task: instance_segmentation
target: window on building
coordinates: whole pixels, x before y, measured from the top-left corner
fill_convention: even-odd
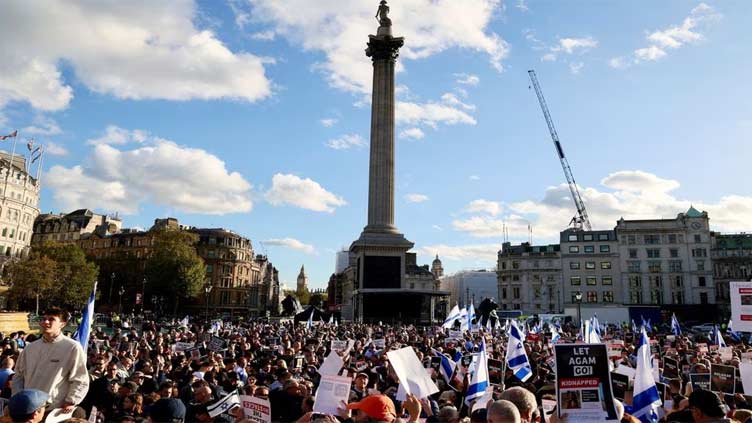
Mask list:
[[[698,271],[704,271],[705,269],[705,261],[703,260],[697,260],[696,262]],[[12,238],[12,235],[11,236]]]
[[[599,248],[600,252],[603,253],[609,253],[610,251],[610,246],[608,245],[600,245]]]
[[[676,244],[677,242],[677,238],[676,234],[669,234],[668,237],[668,243],[671,244]]]
[[[587,263],[586,261],[586,269],[591,270],[595,269],[595,262],[588,261]]]
[[[660,258],[660,249],[646,249],[646,253],[648,258]]]
[[[588,276],[587,275],[586,280],[587,285],[593,286],[597,285],[597,278],[594,276]]]
[[[683,284],[683,276],[681,275],[675,275],[672,280],[673,284],[672,285],[676,288],[682,288]]]
[[[519,310],[521,309],[521,305],[517,303],[518,304],[514,304],[513,307],[514,310]]]
[[[678,249],[670,249],[670,257],[675,258],[679,257],[678,256]]]
[[[519,275],[513,275],[512,277],[512,281],[519,281]]]
[[[214,250],[208,250],[207,253],[207,257],[212,258],[214,258],[216,255],[216,251]]]
[[[633,276],[629,276],[629,287],[632,288],[640,288],[641,286],[641,276],[635,275],[631,275]]]
[[[573,242],[574,242],[578,241],[578,236],[575,234],[572,234],[568,235],[568,241]]]
[[[684,304],[684,296],[682,291],[675,291],[673,292],[672,293],[672,302],[675,304]]]
[[[633,245],[636,244],[636,237],[633,235],[629,235],[625,238],[627,238],[627,244]]]
[[[700,292],[700,303],[703,304],[707,304],[708,302],[708,298],[707,293],[702,292],[701,294]]]
[[[14,238],[15,234],[15,230],[16,229],[12,228],[9,234],[9,238]]]
[[[520,288],[518,287],[514,287],[512,288],[513,294],[513,299],[519,299],[520,297]]]
[[[588,303],[597,303],[598,301],[598,292],[596,291],[587,291],[587,295],[586,298]]]
[[[661,287],[662,285],[662,276],[658,275],[654,275],[656,276],[651,276],[649,277],[650,285],[653,287]]]
[[[663,300],[662,291],[659,289],[653,289],[650,291],[651,297],[651,303],[654,304],[663,304]]]
[[[669,272],[681,272],[682,270],[682,261],[680,260],[670,260],[669,263]]]
[[[635,304],[641,304],[642,302],[642,296],[640,291],[636,290],[630,290],[630,303]]]
[[[519,262],[517,261],[513,261],[512,264],[512,269],[519,269]]]
[[[661,261],[657,260],[651,260],[653,261],[648,261],[648,271],[654,273],[660,273],[661,271]]]
[[[8,230],[7,228],[3,228],[2,232],[2,236],[7,238]]]
[[[581,277],[575,276],[571,277],[570,278],[570,284],[573,286],[577,286],[581,285]]]
[[[604,233],[598,235],[598,240],[601,241],[607,241],[609,239],[608,234]]]
[[[640,272],[641,268],[640,261],[628,261],[627,264],[628,272]]]
[[[638,256],[638,250],[636,249],[629,249],[629,258],[637,258]]]
[[[590,245],[588,246],[584,246],[584,253],[594,253],[595,249],[594,246]]]
[[[579,295],[581,295],[580,291],[572,291],[571,294],[571,302],[573,303],[577,303],[577,298],[575,298]]]
[[[579,246],[569,246],[569,252],[572,253],[579,253]]]
[[[613,281],[612,277],[608,276],[604,276],[606,277],[602,277],[602,284],[605,285],[613,285]]]
[[[696,249],[692,249],[692,256],[695,257],[707,257],[707,250],[703,248],[698,248]]]
[[[706,285],[706,278],[704,276],[700,276],[699,278],[698,276],[698,283],[700,287],[705,287]]]
[[[653,245],[658,244],[660,244],[660,235],[645,235],[644,240],[645,238],[645,244]]]
[[[502,288],[502,299],[507,299],[507,288]]]
[[[699,234],[695,234],[694,237],[694,241],[695,243],[699,243],[702,242],[701,237],[701,235]]]
[[[212,273],[213,271],[213,265],[211,264],[207,264],[206,267],[206,273]]]
[[[603,261],[600,263],[601,269],[606,270],[611,269],[612,267],[612,263],[609,261]]]
[[[580,263],[578,262],[571,262],[570,261],[569,266],[571,270],[576,270],[580,269]]]
[[[593,235],[591,234],[584,234],[583,237],[583,241],[593,241]]]
[[[606,303],[613,303],[614,300],[612,291],[603,291],[602,296],[603,294],[603,302]]]

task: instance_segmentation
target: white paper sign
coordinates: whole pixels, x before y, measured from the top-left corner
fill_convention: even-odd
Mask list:
[[[752,363],[752,352],[742,352],[741,355],[741,362],[748,363]]]
[[[406,393],[415,395],[419,399],[425,398],[439,391],[438,387],[434,383],[427,373],[412,347],[407,347],[395,351],[391,351],[387,353],[389,361],[404,388]]]
[[[732,360],[733,356],[733,348],[731,347],[720,347],[719,350],[718,350],[722,360],[724,361],[728,361]]]
[[[195,344],[191,342],[176,342],[173,347],[175,352],[182,352],[195,346]]]
[[[332,340],[331,343],[331,350],[335,351],[339,351],[341,352],[347,349],[348,344],[346,340]]]
[[[740,363],[739,368],[740,375],[745,395],[752,395],[752,363]]]
[[[342,359],[335,351],[331,351],[319,368],[318,373],[323,376],[334,376],[338,375],[340,371],[344,364]]]
[[[338,408],[341,402],[348,403],[351,383],[351,379],[346,377],[326,375],[322,375],[315,399],[313,411],[316,413],[338,415]]]
[[[752,282],[729,282],[730,289],[731,309],[731,314],[733,325],[733,329],[738,332],[752,332]]]
[[[270,403],[268,400],[251,396],[242,395],[238,397],[246,419],[254,423],[271,423],[271,410]]]
[[[382,349],[385,348],[385,340],[383,339],[374,339],[373,342],[374,347],[378,349]]]
[[[631,380],[634,380],[636,372],[637,371],[633,368],[621,364],[616,368],[615,372],[626,376]]]

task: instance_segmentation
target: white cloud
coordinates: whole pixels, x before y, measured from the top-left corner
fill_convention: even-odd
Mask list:
[[[55,156],[63,156],[68,155],[68,151],[65,147],[54,142],[49,141],[44,143],[44,150],[45,154],[49,154]]]
[[[411,193],[412,194],[407,194],[404,196],[405,200],[411,203],[421,203],[429,200],[428,196],[423,194]]]
[[[276,173],[272,179],[272,187],[265,195],[266,200],[273,205],[277,206],[282,205],[290,205],[301,208],[314,211],[332,213],[337,207],[346,205],[348,203],[341,197],[339,197],[323,188],[320,184],[308,178],[303,179],[293,174],[286,174]]]
[[[355,147],[363,147],[367,145],[367,142],[360,135],[356,134],[346,134],[337,138],[329,140],[324,144],[328,147],[332,149],[339,150],[349,149]]]
[[[283,238],[279,239],[269,239],[262,242],[266,245],[279,246],[303,252],[307,254],[316,254],[316,250],[313,245],[306,244],[294,238]]]
[[[609,66],[616,69],[621,69],[625,68],[629,66],[629,64],[625,58],[623,57],[613,57],[615,58],[611,58],[608,62]]]
[[[86,144],[93,145],[98,145],[102,144],[111,145],[122,145],[132,143],[143,143],[151,137],[147,132],[139,129],[133,130],[124,129],[115,125],[108,125],[103,135],[97,138],[90,139],[86,141]]]
[[[471,201],[466,207],[465,211],[472,213],[483,213],[488,214],[494,216],[498,215],[502,210],[502,205],[498,202],[481,199]]]
[[[680,198],[671,193],[681,186],[676,180],[662,178],[654,174],[638,170],[625,170],[610,174],[601,181],[603,188],[579,187],[594,229],[612,229],[619,218],[638,219],[675,218],[678,213],[684,212],[692,205],[699,210],[708,211],[713,230],[728,232],[744,231],[749,229],[749,218],[752,214],[752,196],[726,195],[714,202],[696,201]],[[505,205],[506,213],[495,218],[481,214],[453,222],[453,228],[475,237],[501,237],[505,227],[511,238],[527,240],[527,224],[532,226],[535,239],[544,239],[548,242],[556,242],[560,231],[567,226],[575,212],[568,185],[563,184],[547,188],[542,199],[513,202]]]
[[[459,100],[459,99],[455,94],[451,93],[444,93],[441,97],[443,103],[448,105],[460,107],[466,110],[473,111],[476,109],[476,106],[471,104],[467,104]]]
[[[529,11],[529,8],[526,0],[517,0],[517,2],[515,5],[516,8],[523,12],[525,12]]]
[[[479,175],[470,175],[469,178],[470,180],[475,181],[479,180],[481,179]]]
[[[138,214],[140,205],[147,203],[169,207],[183,212],[220,215],[230,213],[248,212],[253,208],[250,194],[251,186],[238,172],[228,172],[223,161],[202,149],[183,147],[169,140],[157,139],[150,145],[143,145],[131,150],[120,150],[108,144],[97,144],[84,164],[68,168],[61,166],[53,166],[46,175],[46,183],[53,191],[53,197],[60,208],[66,210],[88,207],[129,214]]]
[[[443,231],[443,228],[441,226],[437,225],[432,225],[432,228],[438,231]]]
[[[425,135],[423,131],[419,128],[413,127],[414,128],[410,128],[400,131],[399,136],[399,138],[404,139],[410,138],[415,139],[420,139],[424,138]]]
[[[572,74],[579,74],[581,70],[584,66],[584,62],[577,62],[575,63],[571,63],[569,64],[569,68]]]
[[[696,43],[704,39],[704,35],[698,31],[703,27],[718,21],[722,18],[721,14],[716,12],[713,8],[704,3],[700,3],[699,5],[692,9],[689,15],[683,20],[681,25],[672,26],[662,30],[657,30],[650,33],[646,36],[647,41],[651,42],[649,46],[634,50],[634,60],[636,64],[642,61],[656,61],[667,55],[667,49],[677,49],[685,45]]]
[[[551,53],[547,53],[541,57],[541,61],[556,61],[557,57],[555,54]]]
[[[454,106],[442,103],[429,102],[427,103],[419,103],[400,101],[396,103],[396,110],[395,114],[398,123],[412,125],[424,125],[436,128],[440,122],[448,125],[463,124],[475,125],[477,122],[474,117]]]
[[[273,31],[269,30],[268,31],[264,31],[258,32],[251,34],[251,38],[256,40],[265,41],[271,41],[275,39],[276,35],[277,34]]]
[[[325,76],[331,86],[358,94],[370,94],[372,80],[370,59],[366,58],[363,51],[368,40],[367,34],[375,34],[378,24],[373,18],[378,4],[370,0],[355,0],[344,2],[337,0],[290,0],[283,2],[275,0],[249,0],[253,7],[254,19],[272,26],[276,33],[302,46],[305,50],[322,52],[326,58],[315,67]],[[431,56],[451,48],[464,48],[486,53],[495,69],[502,70],[502,61],[508,54],[509,48],[507,42],[489,28],[495,13],[501,8],[501,0],[406,0],[391,5],[390,17],[393,23],[394,34],[405,37],[406,42],[400,53],[401,63]]]
[[[33,125],[23,128],[22,133],[25,133],[37,135],[42,135],[49,136],[61,134],[62,130],[54,119],[40,115],[36,115],[33,120]]]
[[[480,82],[480,78],[476,75],[472,74],[461,73],[453,75],[458,78],[456,82],[460,84],[465,85],[477,86]]]
[[[320,120],[320,124],[325,127],[331,127],[338,123],[338,119],[334,118],[325,118]]]
[[[442,260],[459,261],[464,261],[473,260],[481,262],[487,262],[487,264],[496,264],[498,251],[502,248],[500,244],[480,244],[456,246],[451,246],[444,244],[428,245],[419,249],[424,254],[431,256],[439,255]]]
[[[568,55],[577,54],[583,54],[598,46],[598,41],[591,37],[587,37],[583,38],[559,38],[556,44],[548,49],[550,51],[541,57],[541,61],[555,61],[560,53],[570,54]]]
[[[169,2],[141,2],[137,5],[117,2],[98,2],[50,0],[43,2],[12,2],[4,5],[0,30],[0,48],[3,52],[3,59],[0,63],[0,107],[11,101],[25,101],[40,110],[58,110],[67,108],[74,94],[73,88],[61,73],[61,66],[69,67],[75,75],[75,79],[92,91],[126,99],[159,99],[178,100],[227,98],[255,101],[271,96],[271,82],[266,78],[264,66],[270,60],[248,53],[234,53],[210,31],[197,28],[194,24],[200,14],[192,0],[180,0]]]

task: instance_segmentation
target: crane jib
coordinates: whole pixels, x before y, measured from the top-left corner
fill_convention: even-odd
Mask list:
[[[554,142],[557,149],[560,159],[564,159],[565,157],[564,153],[559,141],[558,140]]]

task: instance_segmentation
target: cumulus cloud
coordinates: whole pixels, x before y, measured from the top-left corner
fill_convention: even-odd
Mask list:
[[[262,32],[258,32],[251,34],[251,38],[256,40],[267,41],[271,41],[275,39],[276,35],[277,34],[273,31],[260,31]]]
[[[580,73],[581,69],[585,66],[583,62],[575,62],[569,64],[569,68],[571,73],[576,75]]]
[[[475,181],[480,180],[480,176],[478,175],[470,175],[469,178],[470,180]]]
[[[46,183],[53,191],[53,198],[61,209],[70,210],[85,207],[129,214],[138,213],[140,205],[146,203],[169,207],[183,212],[220,215],[231,213],[249,212],[253,207],[250,195],[251,185],[237,172],[229,172],[222,160],[204,150],[180,146],[174,142],[158,138],[154,143],[123,151],[109,144],[97,144],[84,164],[71,167],[53,166],[46,175]]]
[[[324,118],[319,121],[322,126],[327,127],[331,127],[338,123],[338,119],[334,118]]]
[[[704,35],[698,31],[723,18],[721,14],[716,12],[712,7],[704,3],[700,3],[699,5],[692,9],[689,15],[684,19],[680,25],[671,26],[667,28],[651,32],[645,37],[650,44],[646,47],[639,48],[634,51],[634,62],[638,63],[642,61],[655,61],[667,56],[667,50],[673,49],[677,49],[688,44],[694,44],[704,39]]]
[[[279,246],[294,250],[301,251],[307,254],[316,254],[316,250],[313,245],[306,244],[294,238],[282,238],[280,239],[269,239],[262,242],[266,245]]]
[[[337,138],[329,140],[324,144],[331,149],[340,150],[349,149],[355,147],[363,147],[367,145],[367,142],[360,135],[356,134],[346,134]]]
[[[36,135],[42,135],[49,136],[61,134],[63,132],[62,130],[54,119],[40,115],[36,115],[33,120],[33,125],[23,128],[22,133],[26,133]]]
[[[497,260],[497,253],[501,248],[501,244],[477,244],[456,246],[452,246],[444,244],[427,245],[420,249],[421,253],[431,256],[439,255],[442,260],[459,261],[473,261],[477,264],[482,264],[490,267],[494,267]]]
[[[465,211],[472,213],[483,213],[488,214],[494,216],[498,215],[502,210],[502,206],[499,202],[482,199],[478,199],[472,201],[466,206]]]
[[[284,205],[290,205],[301,208],[314,211],[332,213],[338,207],[348,204],[342,197],[339,197],[323,188],[320,184],[308,178],[304,179],[292,174],[286,174],[276,173],[272,179],[272,187],[265,195],[266,200],[273,205],[277,206]]]
[[[44,2],[11,2],[4,5],[0,20],[0,48],[3,52],[3,59],[0,63],[0,107],[11,101],[27,102],[38,110],[61,110],[67,107],[74,96],[73,87],[62,77],[61,66],[69,67],[75,75],[75,79],[92,91],[126,99],[159,99],[178,100],[232,98],[247,101],[255,101],[271,96],[271,83],[265,75],[264,65],[271,60],[248,53],[234,53],[211,31],[197,28],[194,23],[198,16],[197,8],[192,0],[165,2],[142,1],[134,3],[49,0]]]
[[[407,194],[404,196],[405,200],[411,203],[421,203],[429,200],[429,196],[422,194],[410,193],[412,194]]]
[[[404,139],[410,138],[413,139],[420,139],[424,138],[425,135],[423,131],[419,128],[413,127],[414,128],[410,128],[400,131],[399,136],[399,138]]]
[[[616,69],[622,69],[629,66],[629,64],[627,60],[623,57],[614,57],[609,60],[608,63],[609,66]]]
[[[476,119],[465,111],[445,102],[440,103],[434,102],[421,103],[402,101],[396,103],[396,119],[398,123],[410,125],[425,125],[433,128],[437,128],[439,123],[450,125],[462,124],[477,125]]]
[[[253,8],[253,15],[259,22],[272,26],[275,32],[308,50],[324,53],[325,59],[315,67],[326,77],[331,86],[358,94],[369,94],[371,89],[371,63],[363,54],[368,34],[375,33],[378,25],[374,18],[377,4],[369,0],[355,0],[344,2],[337,0],[324,0],[313,2],[306,0],[291,0],[284,2],[273,0],[248,0]],[[390,16],[395,35],[404,36],[407,42],[399,54],[403,62],[428,57],[452,48],[464,48],[486,53],[494,67],[499,70],[503,69],[502,60],[507,57],[509,50],[507,42],[489,28],[494,15],[501,9],[501,0],[405,0],[391,6]]]
[[[457,79],[456,81],[458,84],[476,86],[480,83],[480,79],[477,75],[464,73],[459,73],[454,75]]]
[[[44,150],[45,154],[56,156],[63,156],[68,155],[68,151],[65,147],[54,142],[44,142]]]
[[[748,217],[752,215],[752,196],[726,195],[714,202],[701,201],[679,198],[672,193],[681,186],[678,181],[639,170],[624,170],[608,174],[601,182],[602,188],[580,187],[593,227],[599,229],[612,229],[620,218],[635,219],[675,218],[678,213],[684,212],[691,206],[708,212],[713,230],[732,232],[748,230]],[[539,200],[527,200],[505,204],[504,212],[495,217],[488,215],[476,215],[453,221],[452,225],[454,229],[479,238],[501,237],[505,231],[514,239],[527,239],[527,224],[531,225],[537,239],[543,238],[552,243],[556,240],[560,231],[567,226],[575,212],[568,185],[563,184],[547,188]]]
[[[103,144],[110,145],[122,145],[132,143],[144,143],[150,136],[147,131],[141,130],[140,129],[130,130],[119,127],[115,125],[108,125],[105,130],[104,134],[98,137],[87,140],[85,144],[94,145],[99,145]]]
[[[562,53],[570,55],[575,54],[583,54],[598,46],[598,41],[591,37],[586,37],[584,38],[559,38],[554,46],[549,47],[549,52],[541,57],[541,61],[554,61],[557,59],[558,55]],[[528,41],[532,41],[529,37]]]

